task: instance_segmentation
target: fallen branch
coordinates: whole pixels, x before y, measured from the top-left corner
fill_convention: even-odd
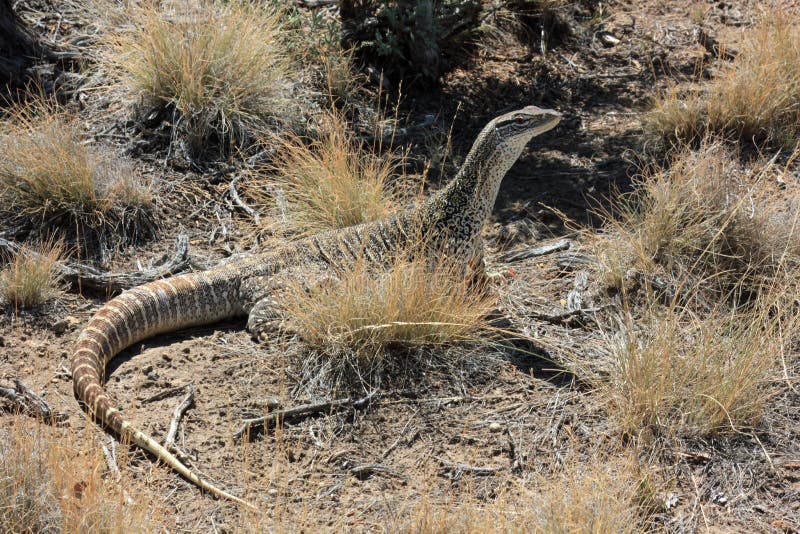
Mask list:
[[[557,265],[561,268],[567,270],[576,270],[594,265],[597,263],[596,258],[590,255],[578,252],[568,251],[560,254],[557,259]]]
[[[0,397],[4,398],[10,401],[22,412],[33,417],[39,418],[47,423],[56,424],[64,421],[69,418],[67,414],[53,411],[46,401],[37,395],[20,381],[14,378],[14,388],[0,387]]]
[[[489,467],[473,466],[467,464],[453,463],[439,457],[435,457],[435,458],[445,472],[451,473],[453,478],[457,479],[461,477],[462,474],[467,473],[473,474],[477,476],[487,476],[494,475],[498,470],[498,468]]]
[[[373,393],[360,399],[353,400],[348,398],[303,405],[292,408],[273,411],[266,416],[244,420],[241,426],[233,435],[234,440],[239,440],[245,435],[254,430],[258,431],[270,424],[274,424],[285,421],[293,421],[313,415],[324,413],[330,413],[348,408],[361,409],[365,408],[375,396],[377,394]]]
[[[161,392],[156,394],[141,401],[141,404],[146,404],[157,401],[165,399],[170,397],[175,396],[181,392],[185,391],[190,384],[185,384]]]
[[[509,456],[511,467],[512,472],[517,473],[522,470],[522,463],[520,458],[518,457],[517,452],[518,448],[514,437],[509,426],[505,430],[507,435],[509,447]]]
[[[599,312],[613,307],[612,303],[596,307],[570,310],[554,314],[547,314],[535,311],[527,313],[527,317],[553,324],[565,325],[569,325],[576,322],[579,323],[588,319],[596,323],[594,315]]]
[[[164,442],[164,446],[167,450],[174,451],[176,450],[175,440],[179,424],[185,413],[194,403],[195,387],[191,382],[184,388],[187,389],[187,394],[180,404],[175,408],[166,437]]]
[[[375,474],[379,474],[391,476],[399,478],[405,478],[394,470],[381,464],[368,464],[364,465],[358,465],[351,468],[349,473],[360,480],[366,480]]]
[[[238,194],[235,185],[239,177],[235,177],[231,182],[228,188],[228,191],[232,201],[237,206],[248,215],[253,218],[256,225],[260,225],[260,217],[259,213],[243,201]]]
[[[164,262],[151,268],[129,273],[110,273],[82,263],[72,261],[60,262],[57,268],[57,274],[63,280],[80,288],[115,293],[155,280],[176,274],[189,268],[190,264],[188,253],[188,237],[182,234],[177,237],[175,251],[171,257],[166,258]],[[15,255],[22,250],[21,246],[10,241],[0,238],[0,248],[7,254]],[[26,249],[24,253],[35,259],[41,255]]]
[[[568,249],[573,239],[565,238],[545,245],[534,247],[519,251],[501,254],[498,259],[503,262],[515,262],[534,257],[546,255],[555,252]]]
[[[338,0],[296,0],[297,5],[301,7],[310,8],[317,8],[331,5],[336,4]]]

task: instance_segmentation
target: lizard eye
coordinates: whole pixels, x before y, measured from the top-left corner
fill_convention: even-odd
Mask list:
[[[517,117],[515,120],[515,123],[519,125],[521,125],[528,121],[521,117]]]

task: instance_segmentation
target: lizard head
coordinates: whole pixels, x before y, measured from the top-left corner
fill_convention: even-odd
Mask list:
[[[519,110],[507,113],[496,118],[491,123],[500,145],[520,150],[534,137],[551,129],[557,125],[561,119],[561,114],[553,110],[540,108],[535,106],[528,106]]]

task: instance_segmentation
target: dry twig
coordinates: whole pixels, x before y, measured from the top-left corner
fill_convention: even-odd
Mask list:
[[[588,320],[596,323],[595,314],[613,307],[612,303],[601,306],[571,310],[569,310],[553,314],[548,314],[535,311],[531,311],[526,315],[530,318],[554,324],[563,325],[570,325],[576,323],[580,324]]]
[[[176,395],[186,390],[191,384],[185,384],[158,393],[141,401],[142,404],[146,404],[157,401],[165,399]]]
[[[0,387],[0,397],[10,400],[16,408],[28,415],[39,418],[48,423],[56,424],[64,421],[69,418],[67,414],[53,411],[49,404],[25,385],[19,379],[14,379],[14,388]]]
[[[234,204],[251,217],[252,217],[256,225],[260,225],[260,216],[258,212],[244,202],[240,197],[236,189],[235,185],[239,177],[235,177],[231,182],[228,188],[229,195]]]
[[[453,463],[446,460],[440,457],[435,457],[436,461],[440,464],[444,471],[450,473],[452,478],[458,480],[465,473],[469,473],[478,476],[487,476],[494,475],[498,470],[498,468],[482,466],[472,466],[467,464]]]
[[[498,259],[503,262],[515,262],[534,257],[546,255],[555,252],[568,249],[573,240],[566,237],[555,242],[518,251],[501,254]]]
[[[348,398],[303,405],[292,408],[274,411],[266,416],[244,420],[241,426],[233,435],[234,440],[239,440],[245,435],[254,430],[259,430],[268,425],[289,420],[295,420],[321,413],[330,413],[348,408],[363,409],[374,399],[377,393],[372,393],[365,397],[355,400]]]
[[[63,280],[80,288],[115,293],[158,279],[173,275],[187,269],[190,265],[188,253],[188,236],[182,234],[177,237],[175,253],[161,264],[141,271],[126,273],[112,273],[100,271],[94,267],[81,263],[72,261],[59,263],[56,269],[58,276]],[[15,254],[20,250],[20,246],[10,241],[0,238],[0,249],[7,254]],[[36,252],[27,252],[35,257]]]
[[[164,446],[167,450],[173,451],[177,450],[175,443],[176,436],[181,419],[185,413],[194,403],[195,386],[191,383],[190,383],[185,386],[187,394],[178,406],[174,410],[172,419],[165,439]]]

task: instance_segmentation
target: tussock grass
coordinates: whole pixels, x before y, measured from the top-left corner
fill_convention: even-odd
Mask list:
[[[625,432],[638,435],[643,432],[661,435],[703,436],[718,433],[738,432],[757,425],[776,390],[774,384],[780,381],[785,339],[797,336],[798,323],[795,319],[785,322],[771,316],[769,307],[759,307],[744,311],[717,308],[705,316],[698,316],[685,309],[650,309],[640,318],[627,317],[620,332],[606,339],[611,362],[607,373],[596,381],[598,389],[610,395],[612,410]]]
[[[180,3],[160,5],[149,1],[129,10],[134,28],[116,33],[111,39],[110,61],[119,70],[124,84],[134,93],[144,98],[146,112],[153,108],[165,110],[183,138],[191,156],[229,151],[233,147],[245,146],[254,140],[254,135],[272,124],[285,123],[293,113],[285,96],[287,83],[292,75],[284,43],[285,33],[281,20],[281,12],[273,3],[259,4],[236,0],[231,2],[201,2],[191,5]]]
[[[45,103],[17,110],[3,126],[0,135],[0,152],[4,153],[0,165],[0,212],[9,226],[39,228],[44,231],[56,229],[63,234],[75,233],[82,245],[88,248],[96,241],[111,242],[119,246],[153,234],[155,228],[151,213],[153,201],[152,186],[139,178],[131,164],[102,149],[83,143],[77,120]]]
[[[432,502],[426,499],[404,515],[407,519],[401,521],[398,530],[407,533],[422,534],[455,533],[461,534],[496,533],[543,533],[562,534],[578,532],[607,533],[631,533],[643,531],[647,514],[644,504],[648,497],[643,490],[647,483],[636,475],[631,462],[610,458],[604,458],[580,463],[574,462],[562,468],[558,474],[536,477],[535,490],[523,490],[522,495],[501,495],[488,504],[469,497],[461,502]]]
[[[650,170],[639,178],[634,191],[618,202],[616,217],[606,213],[608,235],[596,241],[604,283],[623,292],[656,282],[697,303],[715,300],[724,295],[740,302],[773,285],[776,277],[797,264],[800,248],[797,204],[771,202],[767,182],[761,175],[769,169],[763,167],[756,175],[746,170],[719,144],[707,143],[696,152],[686,150],[675,155],[669,168]]]
[[[51,240],[43,243],[38,249],[31,249],[23,247],[9,263],[0,272],[0,301],[16,309],[25,309],[34,307],[49,300],[57,295],[60,280],[57,271],[57,265],[64,253],[63,242]]]
[[[379,270],[362,260],[340,273],[336,283],[324,284],[308,290],[297,284],[288,296],[286,306],[294,328],[310,346],[334,359],[340,359],[345,366],[354,361],[354,365],[369,364],[385,358],[390,348],[448,344],[478,338],[476,333],[485,323],[485,318],[494,306],[494,297],[469,285],[462,269],[442,261],[434,262],[422,257],[401,255],[392,260],[388,270]]]
[[[353,138],[343,117],[338,114],[329,114],[321,120],[319,137],[308,144],[298,136],[287,135],[279,144],[274,161],[263,171],[273,178],[267,189],[252,180],[247,192],[258,204],[265,205],[272,201],[274,188],[282,189],[287,205],[287,218],[284,228],[296,234],[309,235],[328,230],[346,227],[383,218],[397,208],[397,197],[392,179],[396,171],[401,168],[404,156],[389,152],[381,156],[366,149]]]
[[[643,432],[661,435],[707,435],[756,426],[776,389],[770,386],[779,381],[787,347],[798,339],[797,292],[800,270],[797,199],[775,196],[767,179],[769,165],[750,172],[719,145],[706,143],[697,151],[685,150],[675,156],[670,168],[650,171],[639,179],[636,190],[621,201],[616,218],[608,218],[608,233],[595,241],[602,280],[621,295],[623,311],[618,333],[607,334],[602,344],[607,357],[593,370],[576,355],[576,367],[610,399],[613,412],[626,432],[637,435]]]
[[[800,134],[800,18],[786,11],[773,13],[746,34],[741,43],[739,53],[730,65],[723,66],[720,73],[701,90],[693,94],[684,95],[673,89],[658,98],[648,120],[650,128],[660,137],[671,142],[698,142],[709,132],[747,142],[792,147],[796,145]]]
[[[136,495],[136,502],[128,505],[124,492],[118,487],[103,481],[104,461],[102,454],[80,455],[73,441],[57,436],[58,430],[21,418],[14,418],[11,424],[0,430],[0,529],[4,532],[32,533],[51,532],[79,533],[88,532],[113,533],[136,533],[153,531],[157,524],[150,516],[145,495]]]

